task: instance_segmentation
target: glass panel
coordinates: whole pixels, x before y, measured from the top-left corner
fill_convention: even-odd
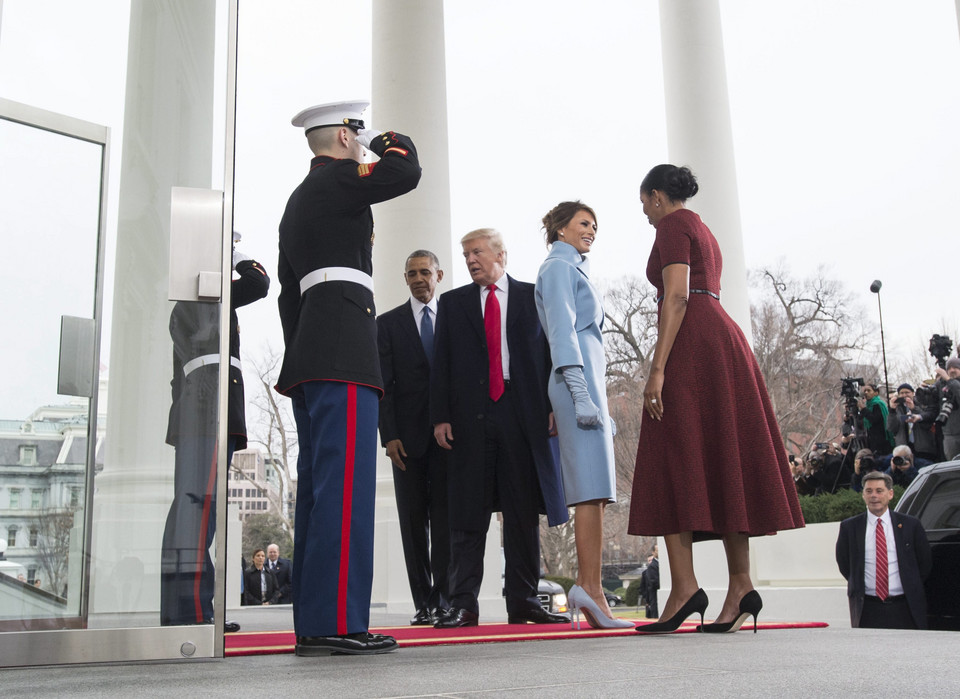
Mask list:
[[[0,281],[0,316],[9,333],[0,346],[0,365],[9,368],[0,384],[0,549],[6,548],[0,567],[4,592],[0,597],[0,630],[75,627],[80,610],[84,533],[83,486],[87,469],[89,398],[57,395],[61,315],[93,318],[94,311],[102,152],[101,146],[0,118],[0,224],[4,232],[5,269]],[[85,367],[89,377],[94,367]]]
[[[167,299],[172,186],[223,190],[226,114],[228,0],[144,0],[93,13],[81,4],[51,11],[47,3],[5,3],[0,35],[0,97],[52,111],[65,120],[92,119],[113,129],[108,148],[8,121],[0,122],[0,221],[7,265],[0,279],[0,315],[8,332],[0,346],[0,358],[8,371],[0,385],[0,541],[13,576],[0,576],[0,631],[72,628],[60,634],[0,633],[0,665],[207,656],[215,652],[213,629],[195,627],[213,618],[217,466],[220,389],[220,302],[173,302]],[[98,383],[95,450],[87,447],[89,399],[57,396],[60,317],[94,318],[98,307]],[[125,641],[94,648],[81,637],[92,629],[108,630]],[[103,152],[108,157],[106,232],[99,239]],[[84,475],[95,469],[94,487],[87,493]],[[8,604],[7,587],[21,595]],[[95,464],[85,465],[86,453],[95,452]],[[219,224],[211,234],[222,241]]]

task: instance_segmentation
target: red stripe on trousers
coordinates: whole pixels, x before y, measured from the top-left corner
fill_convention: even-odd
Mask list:
[[[337,628],[340,635],[347,634],[347,609],[350,531],[352,512],[352,496],[354,473],[356,441],[357,409],[357,387],[353,384],[347,384],[347,405],[343,503],[341,529],[341,544],[337,607]]]
[[[200,526],[194,582],[194,589],[195,619],[198,624],[204,622],[203,613],[200,597],[200,588],[204,567],[205,554],[210,545],[206,538],[211,506],[213,490],[216,486],[217,464],[217,448],[215,447],[209,473]]]

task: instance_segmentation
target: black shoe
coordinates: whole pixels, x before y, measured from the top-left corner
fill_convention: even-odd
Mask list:
[[[508,614],[508,624],[523,624],[527,623],[542,624],[572,623],[570,617],[566,615],[556,614],[547,612],[542,609],[531,609],[511,614]]]
[[[436,623],[437,619],[434,613],[427,609],[424,608],[417,610],[415,617],[410,621],[410,626],[431,626]]]
[[[233,621],[224,621],[224,633],[232,633],[239,632],[241,628],[240,623]]]
[[[451,608],[446,616],[435,623],[433,628],[442,629],[449,628],[470,627],[478,625],[478,615],[465,609],[459,608]]]
[[[759,613],[762,608],[762,600],[759,594],[756,590],[751,590],[740,600],[739,607],[739,616],[730,622],[724,623],[701,624],[697,629],[705,633],[728,633],[737,631],[746,619],[752,616],[754,634],[757,630],[757,618]]]
[[[680,610],[669,619],[648,624],[637,626],[636,631],[641,634],[648,633],[671,633],[677,630],[686,619],[693,614],[699,613],[701,618],[701,626],[703,622],[703,617],[708,605],[708,598],[705,592],[701,588],[682,606]]]
[[[399,648],[396,640],[390,636],[361,632],[352,634],[329,636],[303,637],[297,637],[295,651],[297,656],[315,656],[349,654],[379,654],[393,651]]]

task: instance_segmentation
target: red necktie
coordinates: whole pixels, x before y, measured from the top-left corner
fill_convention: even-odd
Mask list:
[[[497,286],[493,284],[487,287],[489,292],[485,302],[484,315],[484,325],[488,352],[489,368],[489,397],[494,401],[498,400],[504,394],[504,383],[502,367],[501,334],[501,316],[500,305],[495,293]]]
[[[882,520],[878,520],[876,526],[876,596],[882,601],[886,599],[888,595],[888,563],[886,537]]]

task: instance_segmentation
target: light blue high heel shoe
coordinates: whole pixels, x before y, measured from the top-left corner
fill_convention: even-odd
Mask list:
[[[606,615],[583,588],[575,584],[571,588],[567,596],[568,604],[572,610],[574,619],[571,623],[571,628],[579,630],[580,626],[579,616],[581,611],[586,618],[590,627],[595,628],[632,628],[636,625],[631,621],[611,618]]]

